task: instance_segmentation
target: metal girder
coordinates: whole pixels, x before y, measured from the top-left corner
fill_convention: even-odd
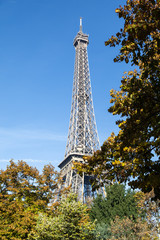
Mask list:
[[[73,192],[78,193],[78,198],[85,202],[85,198],[92,196],[91,195],[91,186],[89,182],[89,177],[84,174],[81,177],[73,168],[73,161],[79,161],[83,162],[83,155],[92,155],[96,150],[100,149],[100,146],[97,131],[92,98],[91,84],[89,70],[88,58],[87,47],[89,42],[88,40],[88,36],[82,32],[82,20],[80,20],[80,30],[74,40],[73,44],[76,52],[75,56],[74,77],[73,81],[72,100],[70,119],[69,129],[64,161],[63,161],[58,165],[61,169],[61,176],[63,177],[64,181],[66,187],[71,185]]]
[[[70,120],[68,138],[66,147],[65,156],[66,158],[69,154],[76,153],[87,154],[92,155],[94,151],[98,150],[100,147],[97,131],[95,118],[93,104],[91,86],[89,70],[88,57],[87,51],[88,39],[88,35],[79,32],[74,40],[74,44],[76,52],[75,63],[74,76],[73,85],[72,100]]]

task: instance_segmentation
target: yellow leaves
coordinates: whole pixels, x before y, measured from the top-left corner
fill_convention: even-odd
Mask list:
[[[133,148],[131,146],[127,147],[127,146],[123,148],[123,151],[127,153],[132,153],[133,152]]]
[[[116,160],[112,162],[113,167],[114,166],[118,165],[124,167],[128,164],[124,162],[119,161],[121,160]]]
[[[156,187],[157,196],[160,198],[159,189],[157,184],[157,180],[160,176],[158,171],[157,164],[154,158],[158,160],[160,152],[159,131],[159,111],[160,107],[159,98],[159,80],[160,72],[159,68],[160,62],[159,45],[160,33],[157,28],[159,23],[159,2],[146,0],[146,1],[135,0],[131,1],[127,0],[126,5],[116,9],[116,13],[121,14],[125,21],[124,28],[120,30],[121,34],[117,34],[118,40],[112,36],[107,45],[114,46],[117,44],[121,44],[119,55],[115,59],[115,61],[124,61],[128,57],[137,68],[137,69],[128,72],[124,72],[121,82],[120,91],[111,90],[110,93],[111,98],[110,102],[112,105],[108,111],[115,115],[120,115],[120,119],[115,123],[119,126],[120,130],[113,142],[107,143],[107,147],[102,152],[104,156],[111,157],[110,161],[113,167],[112,176],[125,180],[132,176],[138,179],[137,182],[130,181],[132,187],[136,187],[141,189],[144,191],[148,191],[152,186]],[[152,169],[156,176],[151,176]],[[103,153],[106,149],[106,155]]]
[[[130,76],[134,74],[134,71],[128,71],[128,75]]]
[[[124,121],[122,122],[117,126],[120,128],[125,125],[126,121]]]
[[[121,165],[123,167],[127,165],[125,162],[122,162]]]
[[[124,152],[128,152],[128,147],[124,147],[123,150]]]
[[[7,229],[7,231],[11,233],[11,236],[18,232],[18,239],[25,239],[26,237],[20,233],[26,232],[26,236],[37,220],[35,218],[37,211],[44,211],[51,212],[50,208],[48,204],[53,198],[55,196],[55,192],[54,192],[57,187],[57,173],[52,165],[48,165],[44,167],[42,175],[40,174],[36,168],[31,167],[26,163],[24,161],[20,161],[16,164],[11,160],[9,165],[5,171],[0,171],[0,177],[4,183],[4,187],[5,191],[1,194],[0,199],[0,205],[3,206],[3,211],[0,211],[0,214],[3,215],[1,220],[5,219],[6,221],[5,223],[0,220],[0,229],[3,223],[3,227]],[[11,223],[12,229],[10,228],[8,223]],[[1,231],[0,233],[0,240],[1,238]],[[15,228],[13,232],[13,227]]]
[[[117,13],[119,13],[121,10],[117,8],[115,11]]]
[[[116,161],[112,162],[112,165],[118,165],[122,163],[118,160],[114,160]]]
[[[139,159],[135,158],[134,157],[133,163],[137,164],[138,162],[139,164]]]

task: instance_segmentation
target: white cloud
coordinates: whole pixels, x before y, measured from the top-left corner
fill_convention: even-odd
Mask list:
[[[56,141],[66,141],[66,137],[65,135],[55,134],[46,130],[38,130],[22,129],[18,129],[4,128],[0,128],[0,141],[6,139],[13,139],[30,140],[39,140]]]
[[[46,160],[42,160],[32,159],[23,159],[23,160],[23,161],[27,162],[38,163],[42,162],[40,163],[47,162]],[[12,159],[0,159],[0,162],[8,162]],[[13,159],[14,162],[18,162],[18,160],[22,160],[22,159],[17,159]]]
[[[59,158],[59,154],[61,154],[63,159],[62,151],[64,151],[66,139],[66,136],[62,135],[55,134],[48,130],[31,129],[23,128],[0,128],[0,168],[4,168],[8,165],[11,158],[13,158],[14,161],[23,160],[29,164],[34,165],[37,167],[47,164],[50,162],[55,166],[60,162]]]
[[[5,159],[0,159],[0,162],[9,162],[11,160]]]

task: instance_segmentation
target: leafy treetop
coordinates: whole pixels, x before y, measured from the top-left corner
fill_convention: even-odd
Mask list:
[[[60,181],[59,175],[54,169],[53,165],[45,165],[43,171],[41,175],[37,169],[30,166],[24,161],[20,161],[16,164],[12,159],[9,165],[6,170],[0,170],[0,239],[6,240],[8,239],[15,240],[26,239],[29,233],[36,222],[36,215],[40,212],[44,212],[47,214],[54,214],[53,209],[55,205],[51,203],[54,198],[58,189],[58,184]]]
[[[119,132],[116,136],[113,132],[110,137],[106,140],[100,150],[94,153],[93,157],[85,157],[85,164],[75,164],[80,171],[85,171],[90,174],[94,174],[97,178],[94,182],[94,189],[108,180],[124,182],[128,181],[128,183],[133,189],[138,188],[145,192],[149,192],[154,188],[155,199],[160,199],[160,17],[160,1],[152,0],[127,0],[126,5],[122,6],[116,10],[120,18],[124,18],[124,27],[116,35],[111,37],[105,44],[112,47],[121,44],[119,55],[113,60],[118,61],[131,61],[133,65],[138,68],[133,71],[126,72],[122,78],[121,82],[120,91],[111,90],[111,102],[113,104],[108,110],[114,115],[120,115],[120,119],[116,123],[119,127]]]

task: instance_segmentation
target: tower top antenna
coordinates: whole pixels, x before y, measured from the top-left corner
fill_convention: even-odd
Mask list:
[[[82,32],[82,17],[80,17],[80,32]]]

